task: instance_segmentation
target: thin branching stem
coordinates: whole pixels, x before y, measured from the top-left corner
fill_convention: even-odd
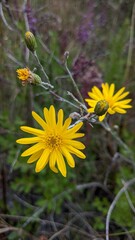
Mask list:
[[[125,191],[126,190],[132,185],[135,184],[135,178],[133,178],[133,179],[129,181],[124,184],[124,187],[122,187],[114,199],[111,205],[110,206],[110,207],[107,214],[106,223],[106,240],[109,240],[109,228],[111,215],[113,210],[116,205],[116,204],[121,196]]]
[[[44,69],[40,61],[36,52],[36,51],[33,53],[38,63],[38,64],[40,67],[45,77],[46,81],[50,84],[50,82],[49,78]]]
[[[85,105],[84,101],[77,85],[78,84],[76,84],[74,79],[68,67],[67,62],[67,57],[65,60],[65,66],[67,73],[68,73],[74,87],[77,93],[78,97],[83,105]]]
[[[127,63],[125,73],[125,80],[129,79],[128,78],[129,73],[132,61],[132,57],[134,44],[134,35],[135,19],[135,4],[134,2],[132,13],[131,24],[130,28],[130,32],[129,47],[128,52]]]

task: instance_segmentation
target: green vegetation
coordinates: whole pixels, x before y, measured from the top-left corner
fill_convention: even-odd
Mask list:
[[[135,16],[135,6],[134,1],[106,1],[90,0],[62,1],[37,0],[31,1],[14,1],[4,1],[0,3],[1,10],[0,33],[0,54],[1,58],[0,73],[0,83],[1,87],[0,96],[0,214],[0,239],[14,240],[49,239],[71,240],[94,239],[118,240],[135,239],[135,232],[134,228],[135,222],[134,216],[135,212],[135,182],[126,189],[118,200],[112,212],[109,224],[110,239],[106,239],[106,220],[109,208],[119,192],[128,182],[134,179],[135,167],[135,111],[134,107],[135,99],[134,91],[135,87],[135,49],[133,45]],[[69,51],[68,66],[83,97],[86,98],[86,94],[95,85],[100,87],[102,82],[115,83],[117,90],[124,86],[129,92],[133,108],[128,110],[126,114],[118,114],[110,116],[107,120],[114,134],[98,124],[93,124],[93,128],[86,120],[81,130],[86,134],[82,141],[86,147],[86,159],[75,158],[76,164],[75,168],[67,167],[68,176],[64,178],[60,173],[56,174],[47,166],[42,172],[35,173],[35,163],[27,165],[27,159],[20,156],[27,147],[16,144],[16,139],[27,136],[20,131],[20,126],[24,125],[34,127],[38,127],[31,114],[32,110],[43,116],[42,109],[51,105],[55,105],[56,110],[64,109],[66,119],[73,112],[81,113],[79,109],[75,108],[76,103],[67,91],[77,97],[74,87],[64,65],[66,51]],[[17,78],[16,69],[28,67],[40,76],[43,82],[46,78],[33,55],[26,46],[24,36],[29,29],[35,35],[37,42],[37,53],[40,61],[54,87],[54,92],[50,93],[49,89],[45,90],[41,86],[28,84],[24,87]],[[61,97],[74,104],[74,106],[59,98]]]

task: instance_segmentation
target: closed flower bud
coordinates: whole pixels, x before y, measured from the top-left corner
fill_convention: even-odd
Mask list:
[[[98,101],[94,109],[94,113],[99,116],[101,116],[105,114],[109,107],[109,105],[107,101],[105,100],[101,100],[99,101]]]
[[[36,40],[32,32],[28,31],[25,33],[25,41],[28,48],[31,52],[34,52],[36,49],[37,43],[36,45]]]

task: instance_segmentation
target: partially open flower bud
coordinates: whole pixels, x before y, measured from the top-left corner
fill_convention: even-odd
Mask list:
[[[28,83],[33,84],[40,84],[42,82],[40,77],[36,74],[32,72],[29,68],[22,68],[24,69],[19,69],[16,71],[18,75],[17,77],[22,81],[22,85],[24,86]]]
[[[35,84],[40,84],[42,82],[41,79],[37,74],[33,73],[32,74],[33,79],[32,77],[32,83]]]
[[[36,49],[37,43],[36,45],[36,40],[32,32],[28,31],[25,33],[25,41],[28,48],[31,52],[34,52]]]
[[[109,107],[109,105],[107,101],[105,100],[101,100],[99,101],[98,101],[94,109],[94,113],[99,116],[101,116],[105,114]]]

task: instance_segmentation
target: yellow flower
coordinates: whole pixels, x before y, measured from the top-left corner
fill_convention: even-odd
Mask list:
[[[122,87],[118,92],[114,94],[115,88],[115,84],[111,83],[110,87],[108,83],[103,83],[102,86],[102,91],[98,88],[95,86],[93,87],[91,92],[88,92],[88,94],[90,98],[84,100],[89,103],[88,104],[90,107],[87,112],[94,113],[96,108],[97,103],[101,101],[101,100],[105,100],[108,104],[109,106],[105,113],[101,116],[99,116],[99,121],[103,121],[107,113],[112,114],[118,113],[123,114],[127,113],[125,109],[133,107],[128,103],[130,103],[132,99],[128,99],[122,100],[130,93],[128,92],[124,92],[125,88],[126,87]]]
[[[37,113],[33,111],[32,114],[33,117],[38,123],[42,128],[42,130],[26,126],[22,126],[21,129],[23,131],[34,135],[34,137],[17,139],[17,143],[22,144],[31,144],[35,143],[34,145],[23,152],[21,157],[30,156],[27,163],[32,163],[37,161],[35,171],[40,172],[49,163],[50,169],[56,173],[58,172],[58,169],[65,178],[66,176],[66,167],[64,158],[66,159],[68,164],[71,168],[75,168],[75,163],[74,159],[72,155],[73,154],[80,158],[84,159],[85,155],[80,151],[85,148],[84,144],[73,139],[79,138],[85,135],[82,133],[76,133],[81,127],[84,124],[81,122],[69,128],[71,121],[70,117],[66,119],[63,124],[64,113],[62,109],[59,110],[57,116],[55,111],[54,106],[50,106],[49,110],[46,108],[44,108],[44,116],[45,120],[42,119]],[[57,122],[56,120],[57,117]]]
[[[21,80],[23,81],[27,81],[30,76],[31,71],[27,68],[22,68],[24,69],[19,69],[16,71],[18,75],[17,77]]]
[[[24,87],[27,83],[36,84],[40,84],[41,82],[41,78],[36,74],[32,72],[31,72],[29,68],[22,68],[24,69],[19,69],[16,71],[18,75],[17,77],[22,81],[22,85],[24,85]]]

